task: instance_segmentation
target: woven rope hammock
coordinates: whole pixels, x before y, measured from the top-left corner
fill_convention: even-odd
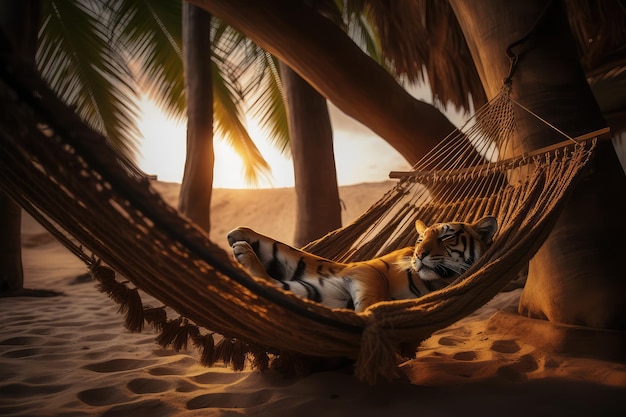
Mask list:
[[[435,221],[472,221],[488,213],[497,217],[500,229],[491,248],[466,274],[450,286],[419,299],[378,303],[362,313],[345,310],[333,310],[291,295],[263,281],[254,279],[232,262],[231,256],[209,241],[207,235],[176,212],[151,187],[145,176],[130,163],[112,150],[103,137],[88,127],[45,86],[35,72],[2,56],[0,91],[0,187],[88,265],[102,289],[123,306],[128,329],[139,332],[146,321],[161,330],[158,343],[181,350],[190,342],[201,348],[201,362],[209,365],[219,360],[242,370],[246,358],[254,368],[263,369],[282,361],[293,366],[303,357],[355,359],[355,375],[369,383],[396,375],[397,354],[412,355],[420,341],[472,312],[496,295],[533,256],[550,230],[567,195],[592,152],[596,138],[606,137],[607,129],[513,158],[516,106],[506,88],[471,119],[465,127],[446,138],[409,173],[393,173],[401,178],[396,186],[353,223],[307,246],[307,250],[342,261],[365,259],[415,242],[414,220]],[[142,306],[138,288],[181,315],[168,320],[165,307]],[[118,283],[115,272],[129,282]]]

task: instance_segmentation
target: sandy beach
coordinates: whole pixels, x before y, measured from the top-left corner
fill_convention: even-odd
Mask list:
[[[234,371],[219,366],[207,368],[197,364],[195,350],[176,352],[161,349],[155,342],[155,334],[148,328],[138,335],[126,331],[116,305],[97,289],[92,281],[75,279],[86,272],[86,267],[26,214],[23,220],[23,257],[26,287],[60,290],[65,295],[48,298],[0,298],[0,416],[131,416],[148,417],[171,416],[420,416],[626,416],[626,338],[623,333],[562,326],[516,317],[515,310],[522,288],[502,293],[472,315],[436,333],[422,344],[415,359],[400,365],[407,378],[368,387],[352,376],[349,369],[321,373],[290,379],[274,372]],[[226,248],[225,234],[236,226],[245,225],[290,243],[293,233],[294,189],[244,190],[214,190],[212,240]],[[345,223],[353,220],[390,189],[393,181],[341,187]],[[155,186],[169,202],[176,202],[178,185],[157,182]]]

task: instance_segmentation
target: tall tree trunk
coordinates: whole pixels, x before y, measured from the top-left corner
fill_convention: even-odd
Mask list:
[[[210,229],[210,207],[212,194],[214,162],[213,133],[213,91],[211,70],[210,39],[210,31],[211,15],[205,11],[187,2],[183,2],[183,53],[185,77],[185,89],[187,104],[187,146],[185,166],[179,201],[179,210],[208,233]]]
[[[519,310],[521,314],[555,322],[626,330],[626,284],[621,256],[626,250],[626,241],[620,238],[626,233],[626,224],[620,220],[626,211],[626,202],[614,196],[626,188],[626,179],[610,141],[599,145],[583,178],[575,189],[550,235],[530,264],[528,280],[520,301]],[[514,50],[522,54],[513,82],[513,95],[520,102],[572,136],[578,135],[605,126],[602,116],[585,79],[561,2],[553,2],[537,32],[525,43]],[[504,53],[506,46],[525,35],[547,4],[546,0],[532,0],[521,2],[502,2],[498,0],[485,0],[480,3],[450,0],[465,36],[489,98],[499,91],[503,77],[508,73],[509,63]],[[518,122],[521,150],[535,149],[563,139],[555,135],[540,133],[540,124],[521,113]]]
[[[256,43],[288,65],[318,91],[345,113],[367,126],[384,139],[412,164],[416,162],[436,144],[453,130],[454,126],[437,108],[413,97],[392,78],[386,71],[370,58],[336,25],[301,2],[290,0],[190,0],[190,2],[202,7],[239,30]]]
[[[24,281],[21,254],[21,207],[8,196],[0,191],[0,294],[19,294],[24,291]],[[20,1],[0,2],[0,28],[8,38],[14,51],[23,60],[35,66],[35,54],[41,7],[40,0],[24,0]]]
[[[0,191],[0,294],[5,293],[13,293],[18,292],[23,289],[24,282],[22,261],[21,254],[21,207],[5,194]]]
[[[285,90],[291,146],[294,166],[295,188],[297,194],[296,221],[294,242],[296,246],[301,247],[341,226],[341,213],[333,148],[333,137],[326,99],[322,96],[297,74],[282,62],[280,68],[282,82]]]

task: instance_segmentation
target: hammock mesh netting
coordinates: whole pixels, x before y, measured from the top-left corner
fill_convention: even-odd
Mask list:
[[[462,128],[448,136],[409,173],[396,173],[403,178],[355,222],[308,245],[306,250],[340,261],[367,259],[403,246],[412,246],[417,236],[413,224],[417,217],[428,224],[438,221],[473,221],[487,214],[496,216],[501,227],[491,248],[456,283],[419,299],[378,303],[362,313],[346,310],[332,310],[294,296],[244,272],[233,262],[232,257],[210,241],[205,233],[183,217],[151,188],[149,180],[132,163],[115,153],[102,136],[91,129],[49,90],[35,72],[3,56],[0,87],[0,187],[88,265],[101,288],[123,307],[128,329],[139,332],[146,322],[161,330],[158,343],[180,349],[191,343],[199,347],[204,365],[222,361],[242,370],[246,362],[261,370],[273,363],[305,363],[304,358],[347,358],[355,361],[355,375],[370,383],[396,375],[398,355],[411,356],[422,339],[473,312],[497,294],[534,255],[554,224],[561,205],[592,152],[596,138],[607,136],[606,129],[516,157],[515,112],[520,111],[506,87]],[[181,315],[169,320],[162,306],[142,306],[139,289]],[[128,283],[117,282],[116,274]]]

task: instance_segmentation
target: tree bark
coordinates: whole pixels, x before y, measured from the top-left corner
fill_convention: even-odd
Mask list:
[[[211,70],[210,37],[210,30],[211,14],[184,1],[183,6],[183,52],[185,79],[185,89],[187,105],[187,146],[184,172],[179,200],[179,208],[182,213],[208,233],[210,229],[210,210],[213,182],[214,159],[213,136],[213,91]]]
[[[0,238],[0,293],[7,292],[13,292],[21,290],[24,284],[23,269],[21,254],[21,207],[5,194],[0,191],[0,232],[2,235]]]
[[[454,125],[435,107],[412,97],[386,71],[370,58],[336,25],[301,2],[290,0],[191,0],[190,2],[205,9],[239,30],[260,46],[280,59],[344,112],[364,124],[394,147],[409,163],[414,164],[427,152],[454,129]]]
[[[24,280],[21,253],[21,207],[8,196],[1,192],[0,194],[0,293],[17,293],[23,290]],[[41,7],[39,0],[33,1],[24,0],[16,2],[0,2],[0,27],[9,39],[16,54],[20,55],[21,59],[35,66],[35,54]]]
[[[333,147],[333,134],[326,99],[322,96],[297,74],[282,62],[280,68],[282,83],[285,91],[290,138],[294,169],[295,189],[297,194],[296,219],[294,242],[297,247],[301,247],[337,228],[341,227],[341,212]]]
[[[620,255],[626,251],[626,241],[620,238],[626,233],[626,223],[620,221],[626,211],[626,202],[614,196],[626,188],[626,179],[610,141],[599,145],[582,179],[573,192],[550,235],[530,264],[528,280],[520,301],[519,312],[527,316],[562,323],[614,329],[626,329],[626,282],[623,278],[623,262]],[[513,95],[518,101],[572,136],[595,130],[605,125],[599,108],[587,84],[561,2],[553,2],[543,21],[528,41],[515,49],[521,56],[513,81]],[[544,0],[517,2],[502,2],[498,0],[486,0],[479,3],[450,0],[465,36],[488,97],[493,97],[499,90],[503,79],[508,72],[509,62],[504,52],[508,45],[526,34],[548,3]],[[518,127],[520,133],[519,150],[535,149],[563,139],[556,134],[547,134],[541,123],[519,112]]]

